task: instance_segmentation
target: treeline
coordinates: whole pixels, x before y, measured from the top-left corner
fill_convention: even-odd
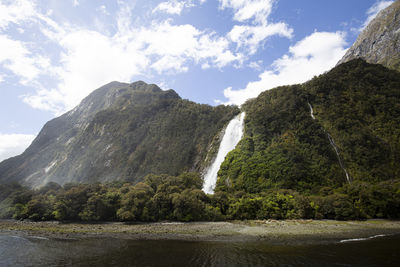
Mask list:
[[[62,187],[53,182],[37,190],[33,190],[19,185],[0,185],[0,191],[1,203],[3,212],[2,217],[7,218],[36,220],[85,221],[148,221],[171,220],[186,221],[223,219],[219,215],[217,208],[212,207],[210,199],[201,189],[203,180],[197,173],[184,173],[178,176],[158,175],[147,175],[143,181],[136,184],[119,182],[104,184],[67,184]]]
[[[228,197],[226,218],[235,219],[301,219],[332,219],[341,220],[383,218],[393,219],[400,218],[400,181],[392,180],[373,184],[362,182],[355,182],[336,189],[329,187],[321,187],[317,192],[309,193],[302,193],[288,189],[272,190],[259,194],[245,194],[241,195],[240,192],[235,193],[234,197]],[[220,195],[226,195],[225,191],[215,194],[214,198]]]
[[[182,221],[200,221],[260,219],[337,219],[400,218],[400,181],[387,181],[375,184],[358,182],[335,189],[328,187],[322,187],[317,191],[302,194],[296,191],[287,189],[271,190],[256,194],[246,193],[242,190],[232,193],[218,191],[213,195],[207,195],[201,190],[202,182],[200,175],[193,173],[185,173],[178,176],[158,175],[148,175],[143,182],[135,184],[119,182],[107,184],[68,184],[61,186],[55,183],[50,183],[36,191],[17,184],[7,185],[0,185],[0,216],[4,218],[25,219],[38,221],[49,220],[72,221],[134,221],[147,222],[167,220]]]

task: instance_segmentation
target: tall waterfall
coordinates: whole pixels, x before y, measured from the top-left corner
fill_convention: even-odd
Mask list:
[[[339,151],[336,144],[335,143],[332,137],[329,133],[328,134],[324,128],[323,129],[324,131],[327,135],[330,143],[332,147],[333,147],[338,159],[339,164],[342,169],[344,172],[346,176],[347,182],[350,183],[351,183],[349,174],[345,168],[340,156]],[[312,119],[315,120],[315,117],[313,113],[313,109],[310,103],[308,101],[308,103],[310,110],[310,114]]]
[[[223,161],[224,161],[226,155],[232,150],[233,150],[241,139],[243,134],[245,113],[243,112],[231,120],[226,128],[225,133],[223,137],[216,157],[214,161],[207,171],[204,177],[203,191],[208,194],[213,194],[215,187],[217,179],[217,174]]]

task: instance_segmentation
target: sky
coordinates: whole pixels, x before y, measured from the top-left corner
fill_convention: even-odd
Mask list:
[[[228,104],[240,104],[264,91],[277,86],[304,82],[331,69],[350,47],[364,27],[375,17],[378,12],[393,2],[385,0],[305,0],[301,1],[285,0],[130,0],[0,0],[0,161],[24,152],[46,122],[73,108],[92,91],[111,81],[132,82],[139,80],[156,84],[163,89],[174,89],[182,98],[209,105]]]

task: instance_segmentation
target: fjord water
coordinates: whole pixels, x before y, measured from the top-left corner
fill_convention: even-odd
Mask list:
[[[244,122],[245,113],[243,112],[231,120],[227,126],[218,151],[216,158],[206,172],[204,179],[203,191],[206,193],[211,194],[213,193],[216,185],[217,175],[221,165],[224,160],[226,155],[232,150],[233,150],[241,139],[243,134]]]
[[[321,245],[274,245],[265,241],[255,242],[195,242],[166,240],[162,241],[145,241],[102,238],[94,238],[74,240],[50,239],[24,235],[18,234],[0,234],[0,266],[193,266],[329,266],[396,266],[400,261],[400,236],[388,236],[358,241],[341,243],[337,242]]]

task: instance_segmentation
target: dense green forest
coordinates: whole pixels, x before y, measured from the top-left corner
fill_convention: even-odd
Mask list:
[[[135,184],[130,183],[92,184],[67,184],[62,187],[55,183],[50,183],[41,189],[33,190],[16,184],[8,185],[0,185],[0,208],[2,218],[26,219],[38,221],[43,220],[78,221],[134,221],[147,222],[165,220],[190,221],[208,220],[281,219],[296,219],[300,218],[317,219],[355,219],[378,218],[400,218],[400,181],[391,180],[373,184],[359,181],[334,189],[330,187],[324,187],[315,193],[303,193],[289,189],[269,190],[256,194],[237,192],[231,194],[221,191],[211,195],[207,195],[201,190],[202,180],[198,173],[184,173],[178,176],[158,175],[147,175],[145,181]]]
[[[217,191],[232,192],[243,191],[247,193],[260,193],[272,189],[290,189],[302,192],[318,192],[319,188],[326,186],[336,188],[348,182],[345,173],[340,165],[338,157],[328,138],[334,139],[344,169],[348,172],[350,181],[377,182],[400,178],[400,73],[379,65],[369,64],[359,58],[334,68],[330,71],[303,84],[276,88],[262,93],[256,98],[245,103],[242,108],[246,113],[244,137],[235,149],[229,153],[221,167],[217,184]],[[311,106],[315,119],[311,118]]]

